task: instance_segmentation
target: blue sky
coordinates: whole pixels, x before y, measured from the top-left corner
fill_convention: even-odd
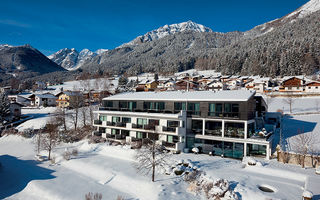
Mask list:
[[[245,31],[265,22],[281,17],[293,11],[307,2],[309,0],[176,0],[163,0],[157,1],[147,0],[103,0],[23,0],[1,0],[0,5],[0,44],[8,44],[15,45],[30,44],[44,53],[48,55],[62,48],[75,48],[79,50],[86,48],[94,51],[101,48],[112,49],[135,38],[136,37],[166,24],[178,23],[190,20],[209,27],[214,31],[223,32],[236,31]]]

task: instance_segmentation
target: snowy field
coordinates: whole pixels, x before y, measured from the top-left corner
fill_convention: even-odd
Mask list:
[[[105,144],[88,144],[86,140],[72,144],[62,144],[53,152],[57,164],[51,164],[47,161],[40,163],[34,160],[34,145],[31,139],[26,139],[19,136],[5,136],[0,139],[0,161],[3,166],[0,172],[0,199],[42,200],[83,199],[85,194],[89,192],[100,192],[104,199],[116,199],[119,194],[126,199],[156,200],[173,199],[205,199],[204,196],[197,195],[187,192],[187,185],[180,176],[159,174],[156,175],[156,182],[152,183],[149,177],[138,174],[133,166],[133,159],[134,151],[125,146],[109,146]],[[279,199],[300,199],[308,175],[315,178],[320,187],[320,177],[314,176],[314,169],[302,169],[298,166],[286,165],[272,161],[261,161],[261,165],[245,167],[240,161],[216,157],[211,157],[207,155],[181,154],[170,157],[172,163],[182,159],[186,160],[190,159],[193,164],[212,178],[224,178],[228,180],[240,199],[248,200]],[[68,161],[64,160],[61,155],[66,150],[78,149],[79,154]],[[274,194],[260,191],[257,186],[270,186],[275,190]],[[320,192],[314,195],[320,196]]]

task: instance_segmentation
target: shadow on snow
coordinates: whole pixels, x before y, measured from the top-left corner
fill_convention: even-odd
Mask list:
[[[2,155],[0,158],[1,167],[0,168],[0,199],[3,199],[21,191],[27,186],[27,184],[33,180],[43,180],[52,179],[56,177],[51,174],[55,171],[38,166],[38,162],[34,160],[20,160],[16,157],[8,155]]]

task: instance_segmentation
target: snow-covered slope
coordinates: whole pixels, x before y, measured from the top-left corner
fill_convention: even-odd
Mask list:
[[[184,22],[176,24],[166,25],[155,30],[150,31],[143,35],[139,36],[133,40],[120,46],[121,47],[129,46],[132,45],[136,45],[142,43],[159,39],[165,37],[165,36],[186,31],[205,32],[211,32],[213,31],[209,28],[191,21],[186,21],[188,22]]]
[[[276,28],[284,24],[294,22],[297,18],[302,18],[320,10],[320,0],[311,0],[293,12],[286,15],[285,16],[257,26],[250,30],[244,33],[248,36],[259,36],[267,33],[272,31]]]
[[[73,70],[77,69],[83,65],[83,63],[87,61],[104,52],[109,51],[106,49],[99,49],[95,52],[93,52],[88,49],[83,49],[83,50],[79,52],[74,48],[68,49],[70,48],[64,48],[53,54],[47,57],[59,65],[68,70]]]

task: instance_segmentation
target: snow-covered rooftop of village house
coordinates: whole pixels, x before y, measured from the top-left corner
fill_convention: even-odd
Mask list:
[[[182,101],[180,100],[187,101],[246,101],[252,97],[256,93],[253,91],[236,90],[232,91],[220,91],[216,92],[212,91],[178,91],[156,92],[133,92],[123,93],[116,95],[104,98],[104,100],[157,100],[178,101]]]

